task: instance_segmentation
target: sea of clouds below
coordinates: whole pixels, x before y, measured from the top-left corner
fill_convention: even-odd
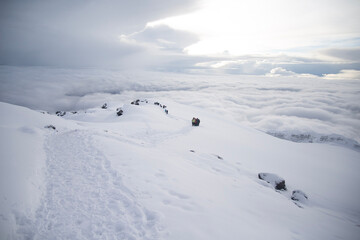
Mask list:
[[[25,106],[33,109],[54,112],[58,110],[73,111],[101,106],[105,102],[111,103],[126,102],[137,98],[168,99],[181,103],[208,109],[219,114],[231,117],[244,125],[268,132],[330,134],[337,134],[360,142],[360,81],[354,80],[329,80],[313,77],[271,77],[261,76],[225,75],[182,74],[158,72],[102,70],[98,69],[75,69],[32,67],[18,67],[0,66],[0,101]]]

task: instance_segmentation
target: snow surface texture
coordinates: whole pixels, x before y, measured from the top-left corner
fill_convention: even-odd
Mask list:
[[[151,99],[138,105],[130,105],[131,99],[125,102],[108,103],[107,109],[102,109],[103,102],[96,108],[66,114],[62,117],[39,112],[4,103],[0,103],[1,155],[0,181],[1,185],[0,239],[262,239],[266,238],[273,239],[357,239],[360,234],[360,207],[358,201],[360,197],[359,152],[342,147],[320,144],[304,144],[285,141],[241,125],[230,118],[214,114],[207,109],[180,104],[167,99]],[[273,185],[257,178],[260,172],[273,173],[286,180],[287,191],[275,191]],[[197,117],[202,121],[199,127],[191,127],[191,117]],[[164,109],[153,104],[155,100],[168,106],[169,114],[165,114]],[[124,111],[122,117],[116,114],[118,107]]]
[[[220,115],[230,117],[247,126],[290,140],[299,141],[291,135],[310,135],[313,142],[324,142],[346,146],[356,149],[360,140],[360,81],[352,80],[327,80],[320,78],[272,77],[228,75],[214,75],[178,74],[140,71],[136,72],[128,72],[112,70],[47,68],[43,67],[16,67],[0,66],[0,101],[52,112],[60,111],[77,111],[96,107],[105,103],[113,104],[139,98],[168,99],[183,104],[207,109]],[[341,139],[333,141],[321,141],[322,136],[330,139],[335,135]],[[303,142],[311,142],[305,138]]]

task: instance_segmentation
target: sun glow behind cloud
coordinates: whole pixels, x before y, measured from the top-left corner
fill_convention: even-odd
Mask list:
[[[310,74],[318,76],[329,74],[338,74],[343,70],[360,70],[359,48],[360,50],[360,0],[274,0],[270,1],[260,0],[178,0],[140,1],[113,0],[101,1],[80,1],[75,4],[70,0],[65,0],[60,3],[52,1],[35,0],[29,3],[19,0],[12,1],[0,1],[0,36],[0,64],[7,65],[78,67],[90,67],[149,70],[191,73],[214,73],[264,75],[271,74],[271,70],[286,69],[280,73]]]
[[[193,32],[199,35],[200,41],[185,48],[185,52],[191,55],[216,55],[229,54],[233,55],[274,53],[286,51],[295,51],[299,49],[343,46],[343,44],[349,44],[349,39],[355,39],[359,37],[360,29],[358,10],[360,9],[360,2],[352,0],[341,1],[337,0],[326,1],[322,0],[315,1],[305,0],[301,1],[287,0],[276,0],[272,1],[258,0],[246,0],[242,1],[226,0],[213,0],[205,2],[202,9],[196,12],[148,23],[148,26],[167,25],[175,29]]]

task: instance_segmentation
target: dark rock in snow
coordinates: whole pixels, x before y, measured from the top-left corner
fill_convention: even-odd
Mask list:
[[[104,103],[102,107],[101,108],[103,109],[107,109],[108,108],[107,103]]]
[[[52,125],[48,125],[43,128],[46,128],[56,130],[56,127]]]
[[[158,102],[154,102],[154,105],[160,105],[160,103]]]
[[[258,175],[259,179],[263,180],[271,184],[277,190],[287,190],[285,183],[285,180],[278,176],[274,174],[270,173],[259,173]]]
[[[195,151],[194,150],[190,150],[190,152],[195,153]]]
[[[117,116],[119,116],[123,115],[123,110],[121,109],[117,109]]]
[[[217,155],[215,155],[219,160],[223,160],[223,158],[221,156]]]
[[[135,105],[139,105],[140,100],[138,99],[136,100],[131,102],[131,104]]]
[[[291,199],[295,201],[297,201],[303,203],[307,201],[308,200],[308,196],[303,192],[300,190],[294,190],[292,193]]]
[[[57,111],[56,114],[57,116],[61,116],[61,117],[67,114],[66,113],[65,111]]]

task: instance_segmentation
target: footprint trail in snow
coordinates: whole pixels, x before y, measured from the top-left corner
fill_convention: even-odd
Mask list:
[[[33,233],[24,231],[20,228],[18,232],[26,232],[28,237],[36,239],[155,239],[159,238],[157,215],[141,206],[136,200],[130,190],[123,185],[121,177],[111,167],[110,161],[96,148],[90,132],[77,130],[50,136],[46,145],[47,159],[47,184],[46,195],[40,208],[37,212],[36,221],[33,225]]]

